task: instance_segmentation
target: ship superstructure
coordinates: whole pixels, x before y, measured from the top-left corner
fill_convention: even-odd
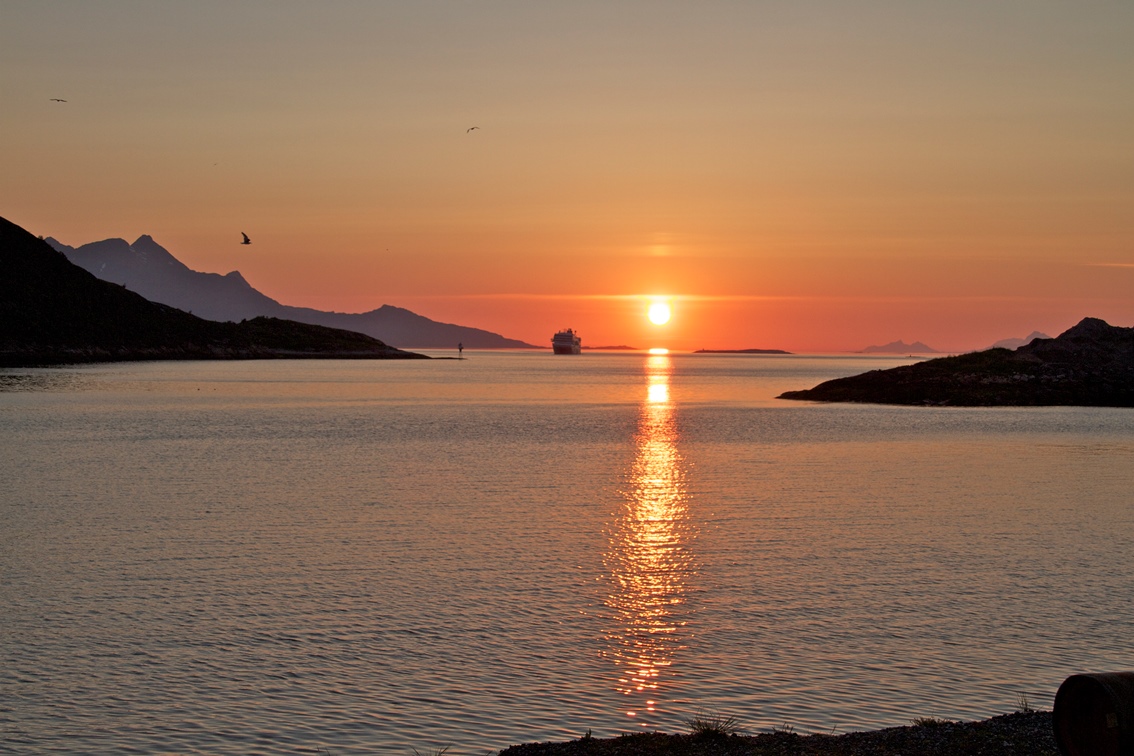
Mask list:
[[[572,329],[568,328],[555,334],[552,339],[553,352],[556,354],[581,354],[581,339]]]

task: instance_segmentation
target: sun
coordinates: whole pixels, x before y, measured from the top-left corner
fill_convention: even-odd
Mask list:
[[[657,325],[663,325],[669,322],[672,314],[669,304],[662,302],[655,302],[650,305],[648,309],[648,319],[653,323]]]

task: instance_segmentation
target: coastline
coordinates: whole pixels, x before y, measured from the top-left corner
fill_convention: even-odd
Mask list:
[[[425,355],[402,351],[366,334],[261,315],[238,322],[206,320],[164,304],[150,301],[125,287],[101,280],[19,226],[0,217],[0,357],[0,367],[24,367],[113,362],[187,360],[316,359],[429,359]]]
[[[1022,711],[973,722],[958,722],[928,719],[918,720],[907,726],[840,734],[799,734],[786,730],[754,735],[730,734],[723,730],[705,730],[695,734],[631,733],[612,738],[584,737],[564,743],[531,743],[511,746],[500,751],[496,756],[698,756],[702,755],[749,756],[953,756],[960,754],[979,754],[983,756],[1055,756],[1059,753],[1052,729],[1052,713],[1048,711]]]

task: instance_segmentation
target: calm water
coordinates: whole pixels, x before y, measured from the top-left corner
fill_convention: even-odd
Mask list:
[[[707,711],[735,715],[750,732],[790,723],[798,733],[904,725],[913,717],[979,718],[1016,709],[1020,693],[1045,709],[1062,678],[1075,672],[1134,668],[1134,412],[1108,409],[939,409],[809,405],[773,400],[780,391],[900,362],[884,358],[586,355],[475,353],[467,361],[399,362],[158,363],[0,372],[0,751],[17,753],[404,754],[451,746],[450,754],[480,754],[516,743],[651,729],[683,731],[690,716]]]

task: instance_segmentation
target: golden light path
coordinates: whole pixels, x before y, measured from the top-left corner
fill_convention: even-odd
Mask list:
[[[609,655],[618,669],[615,689],[627,697],[625,714],[644,727],[653,726],[652,716],[661,709],[665,683],[673,678],[672,666],[689,639],[686,594],[698,568],[691,546],[696,534],[689,513],[685,463],[678,449],[679,434],[669,389],[672,361],[668,355],[651,355],[646,362],[646,398],[641,408],[636,439],[636,455],[629,477],[624,509],[611,532],[605,563],[611,586],[605,602],[615,621],[608,631]]]

